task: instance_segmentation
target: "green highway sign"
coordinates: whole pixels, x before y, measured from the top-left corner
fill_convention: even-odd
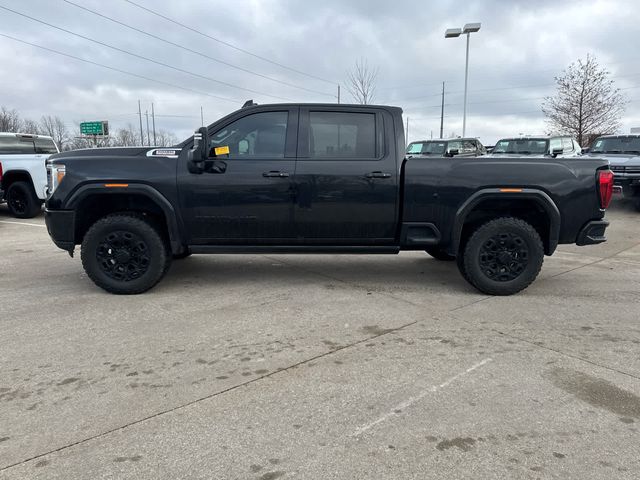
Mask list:
[[[106,136],[109,134],[108,125],[108,121],[95,121],[91,122],[84,122],[80,123],[80,129],[81,135],[87,135]]]

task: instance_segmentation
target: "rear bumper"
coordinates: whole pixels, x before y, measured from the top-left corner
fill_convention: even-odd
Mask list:
[[[576,244],[580,246],[596,244],[602,243],[606,241],[605,232],[606,228],[609,226],[609,222],[604,220],[595,220],[587,223],[580,231],[576,240]]]
[[[55,245],[62,249],[72,253],[75,246],[75,212],[71,210],[50,210],[45,208],[45,221],[48,232]]]

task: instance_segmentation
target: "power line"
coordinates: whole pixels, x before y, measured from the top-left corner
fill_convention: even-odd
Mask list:
[[[138,78],[194,93],[234,103],[240,103],[241,100],[234,99],[218,96],[197,90],[148,77],[96,62],[62,52],[40,45],[29,42],[6,34],[0,33],[0,36],[34,47],[38,48],[63,56],[121,73]]]
[[[15,14],[75,36],[136,58],[144,60],[173,70],[233,88],[269,97],[287,101],[291,99],[263,93],[255,90],[249,89],[218,80],[208,76],[202,75],[167,64],[111,45],[91,38],[71,31],[25,14],[0,5],[0,8]]]
[[[151,14],[164,19],[174,24],[212,40],[231,48],[269,63],[296,73],[302,75],[334,85],[336,85],[337,82],[326,79],[285,65],[249,51],[210,35],[197,30],[174,19],[164,15],[156,11],[141,5],[131,0],[124,0],[128,3]]]
[[[325,96],[335,97],[333,94],[311,89],[274,78],[227,62],[208,55],[185,46],[166,39],[115,19],[100,13],[68,0],[62,0],[65,2],[78,8],[122,26],[165,43],[216,62],[247,73],[290,87]]]

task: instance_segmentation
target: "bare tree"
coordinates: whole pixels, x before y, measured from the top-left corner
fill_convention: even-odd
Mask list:
[[[554,132],[573,135],[578,141],[581,146],[586,146],[590,135],[613,133],[620,128],[620,118],[625,108],[626,101],[619,89],[614,87],[614,82],[609,78],[610,72],[600,66],[592,55],[587,55],[586,60],[579,59],[573,63],[559,76],[555,78],[557,89],[555,96],[546,97],[542,106],[542,111],[547,117],[547,122],[550,128]]]
[[[128,123],[126,128],[118,129],[111,139],[111,146],[135,146],[140,145],[140,139],[139,135],[135,130],[132,124]]]
[[[375,86],[379,70],[377,67],[371,68],[365,58],[356,61],[353,69],[348,74],[347,88],[357,103],[366,105],[372,103],[375,95]]]
[[[30,119],[26,119],[22,121],[21,129],[22,133],[35,134],[47,134],[43,132],[39,123]]]
[[[69,141],[69,133],[63,120],[59,116],[43,115],[40,124],[40,131],[45,135],[51,136],[61,152],[62,151],[66,142]]]
[[[177,137],[172,133],[164,130],[159,130],[156,135],[156,146],[161,147],[168,147],[176,145],[178,141]]]
[[[9,111],[6,107],[2,106],[0,110],[0,132],[20,132],[22,126],[22,122],[18,113],[15,109]]]

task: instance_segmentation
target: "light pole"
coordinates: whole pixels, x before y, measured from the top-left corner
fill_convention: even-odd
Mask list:
[[[458,28],[448,29],[445,32],[445,38],[456,38],[463,34],[467,35],[466,48],[465,73],[464,102],[463,115],[463,131],[462,136],[466,137],[466,122],[467,100],[468,74],[469,52],[469,42],[470,34],[480,31],[481,23],[470,23],[465,25],[462,29]]]

